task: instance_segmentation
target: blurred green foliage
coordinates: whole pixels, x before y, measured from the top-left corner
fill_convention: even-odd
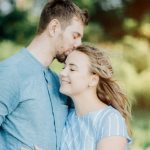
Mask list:
[[[132,126],[134,127],[133,134],[133,141],[130,147],[130,150],[150,150],[150,124],[149,115],[149,111],[142,110],[142,111],[139,110],[134,112],[134,116],[132,122]]]
[[[147,36],[138,30],[143,26],[142,23],[146,24],[146,22],[150,23],[150,11],[149,0],[91,0],[93,1],[88,0],[84,0],[80,1],[81,0],[75,0],[76,3],[80,6],[89,10],[90,14],[90,18],[91,22],[96,24],[100,26],[104,32],[103,36],[106,40],[110,39],[111,40],[117,40],[128,34],[133,36],[146,38],[150,40],[150,34]]]
[[[1,42],[0,45],[0,60],[6,59],[8,57],[16,53],[21,47],[22,46],[15,44],[17,43],[15,43],[11,41],[5,40]]]
[[[29,43],[29,42],[32,38],[36,31],[37,21],[37,19],[35,18],[31,18],[30,14],[30,10],[29,12],[25,10],[20,10],[16,8],[14,8],[11,13],[9,13],[5,15],[1,13],[0,14],[0,41],[5,39],[6,40],[11,40],[18,44],[25,44]]]

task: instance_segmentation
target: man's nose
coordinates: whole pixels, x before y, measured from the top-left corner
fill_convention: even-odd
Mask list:
[[[74,44],[74,48],[75,48],[81,45],[82,41],[81,43],[81,39],[77,39],[79,40],[76,40]]]

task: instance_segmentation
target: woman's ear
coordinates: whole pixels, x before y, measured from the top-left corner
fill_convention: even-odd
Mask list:
[[[96,74],[92,74],[90,78],[89,85],[89,87],[93,87],[97,86],[97,85],[99,81],[99,76]]]
[[[59,31],[60,33],[61,27],[59,20],[55,19],[54,19],[51,21],[50,22],[48,25],[48,31],[51,37],[54,37]]]

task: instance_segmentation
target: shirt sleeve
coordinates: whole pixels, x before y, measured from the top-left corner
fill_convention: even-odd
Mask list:
[[[102,123],[102,126],[100,130],[98,131],[101,131],[101,136],[98,138],[101,139],[106,137],[117,136],[121,136],[126,138],[129,144],[130,142],[131,144],[131,138],[129,137],[126,125],[125,120],[121,115],[119,112],[111,112],[111,113],[107,115]]]
[[[0,65],[0,127],[1,125],[5,119],[5,117],[9,114],[15,109],[18,104],[18,95],[19,97],[18,90],[18,81],[17,83],[18,78],[15,74],[13,70],[9,69],[6,67],[1,67]]]

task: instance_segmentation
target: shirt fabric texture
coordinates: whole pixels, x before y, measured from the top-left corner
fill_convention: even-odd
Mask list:
[[[28,148],[29,150],[33,150],[35,145],[36,145],[44,150],[58,150],[60,145],[60,141],[67,114],[68,114],[67,97],[59,93],[59,88],[60,84],[57,75],[48,68],[46,68],[31,55],[29,51],[25,47],[16,54],[0,63],[0,150],[20,150],[21,147]]]
[[[99,141],[104,138],[114,136],[120,136],[125,137],[128,141],[128,143],[131,143],[131,139],[128,135],[126,126],[124,118],[121,115],[118,111],[111,106],[107,106],[106,108],[101,109],[97,111],[91,112],[83,116],[77,116],[74,109],[70,110],[65,126],[63,130],[63,133],[61,145],[61,150],[96,150],[97,148],[96,146]],[[128,146],[129,145],[126,145],[126,150]]]

